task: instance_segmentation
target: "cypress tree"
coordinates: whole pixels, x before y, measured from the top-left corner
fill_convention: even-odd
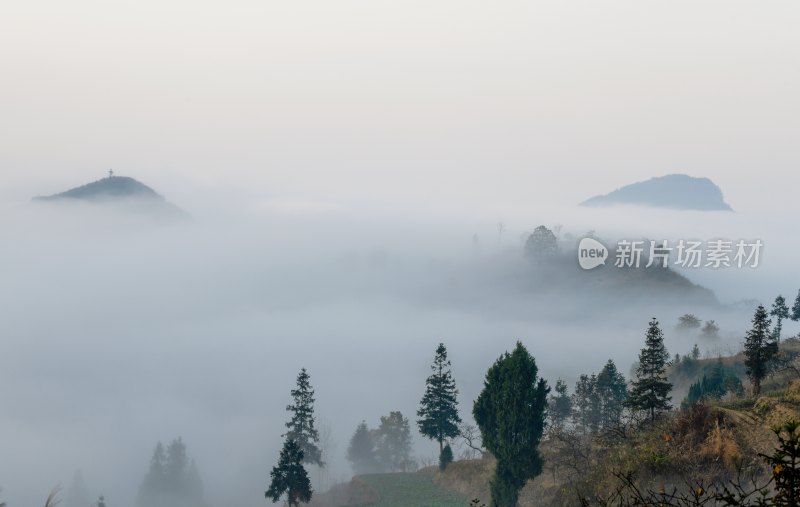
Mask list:
[[[672,388],[665,375],[666,365],[669,355],[665,347],[663,335],[657,320],[654,318],[650,321],[645,340],[645,346],[639,354],[639,363],[636,369],[636,378],[633,382],[627,404],[633,409],[649,413],[650,421],[654,421],[657,414],[670,408],[670,398],[669,393]]]
[[[484,445],[498,460],[491,483],[492,504],[497,507],[516,507],[519,492],[528,480],[541,474],[543,464],[538,448],[544,429],[549,388],[545,380],[538,377],[538,368],[534,359],[519,341],[513,352],[502,355],[487,372],[483,389],[473,407],[473,415],[480,430]]]
[[[315,464],[321,467],[325,465],[322,459],[322,453],[319,447],[319,433],[315,426],[314,405],[314,391],[310,383],[310,377],[303,367],[297,377],[297,387],[290,392],[294,402],[287,406],[287,411],[291,413],[291,419],[286,424],[288,431],[283,436],[297,444],[303,452],[304,464]]]
[[[458,436],[459,432],[458,426],[461,422],[458,412],[457,396],[458,392],[450,368],[451,364],[447,357],[447,352],[444,344],[440,343],[437,349],[435,358],[431,368],[433,373],[426,379],[426,389],[417,412],[419,418],[417,422],[420,433],[425,436],[438,442],[441,455],[444,440]]]
[[[746,372],[752,383],[754,396],[759,396],[761,389],[761,382],[769,372],[772,360],[778,352],[778,347],[775,335],[770,332],[770,321],[763,305],[758,305],[752,321],[752,327],[747,333],[744,346]]]

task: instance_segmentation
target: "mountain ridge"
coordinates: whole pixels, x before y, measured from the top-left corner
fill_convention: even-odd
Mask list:
[[[684,174],[670,174],[663,176],[657,177],[623,186],[607,194],[594,196],[580,203],[581,206],[592,207],[605,207],[619,205],[632,205],[681,210],[708,211],[734,211],[729,204],[725,202],[721,189],[708,178],[702,177],[695,177]]]

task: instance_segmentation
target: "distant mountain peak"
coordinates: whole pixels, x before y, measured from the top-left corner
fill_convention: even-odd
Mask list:
[[[636,205],[652,207],[685,210],[714,211],[733,211],[731,207],[726,203],[720,188],[709,179],[702,177],[695,177],[684,174],[671,174],[665,176],[655,177],[648,180],[627,185],[607,194],[593,197],[581,203],[582,206],[591,206],[595,207],[619,205]]]
[[[174,214],[184,214],[184,212],[169,202],[165,198],[148,186],[131,177],[114,175],[112,171],[109,171],[109,176],[96,181],[48,196],[33,197],[34,201],[60,202],[75,201],[82,201],[92,203],[135,203],[138,209],[148,211],[168,212]]]
[[[49,201],[61,199],[79,199],[84,200],[113,199],[131,197],[135,197],[151,199],[164,200],[164,198],[148,186],[130,177],[111,175],[105,178],[59,193],[48,196],[36,197],[33,199]]]

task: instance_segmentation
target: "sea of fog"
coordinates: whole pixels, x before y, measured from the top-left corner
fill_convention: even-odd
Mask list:
[[[768,303],[780,292],[792,301],[800,286],[794,265],[798,243],[791,233],[790,217],[627,209],[543,209],[509,219],[499,231],[496,219],[462,214],[429,215],[306,206],[253,207],[238,213],[194,212],[191,221],[163,224],[89,206],[44,207],[24,204],[4,208],[0,223],[0,498],[13,507],[40,504],[54,485],[68,486],[75,470],[81,469],[93,498],[103,493],[112,507],[132,507],[155,443],[182,436],[204,479],[209,504],[233,507],[259,504],[278,453],[289,394],[300,367],[310,370],[329,469],[311,473],[319,489],[350,477],[344,456],[349,438],[360,420],[376,427],[380,416],[397,409],[413,420],[436,345],[446,343],[460,391],[462,414],[467,421],[487,367],[520,339],[536,358],[542,375],[552,382],[563,376],[571,385],[579,373],[597,371],[611,357],[626,374],[637,355],[648,320],[655,316],[663,322],[670,353],[687,353],[698,339],[672,331],[678,315],[689,310],[722,324],[722,340],[700,347],[709,356],[738,349],[750,318],[753,299]],[[611,242],[621,238],[762,240],[764,245],[758,269],[684,270],[689,279],[713,290],[722,305],[706,308],[672,306],[593,311],[598,300],[581,293],[552,301],[529,298],[508,280],[522,260],[522,240],[539,224],[559,228],[561,238],[579,238],[589,230]],[[436,446],[416,436],[415,455],[423,464],[436,457]],[[789,322],[784,333],[797,334],[799,326]]]

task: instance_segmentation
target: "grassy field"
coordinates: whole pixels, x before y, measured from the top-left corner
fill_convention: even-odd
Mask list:
[[[455,493],[444,490],[435,484],[431,475],[418,473],[379,474],[365,475],[360,477],[368,486],[376,492],[379,498],[376,502],[368,503],[368,507],[468,507],[469,500]]]

